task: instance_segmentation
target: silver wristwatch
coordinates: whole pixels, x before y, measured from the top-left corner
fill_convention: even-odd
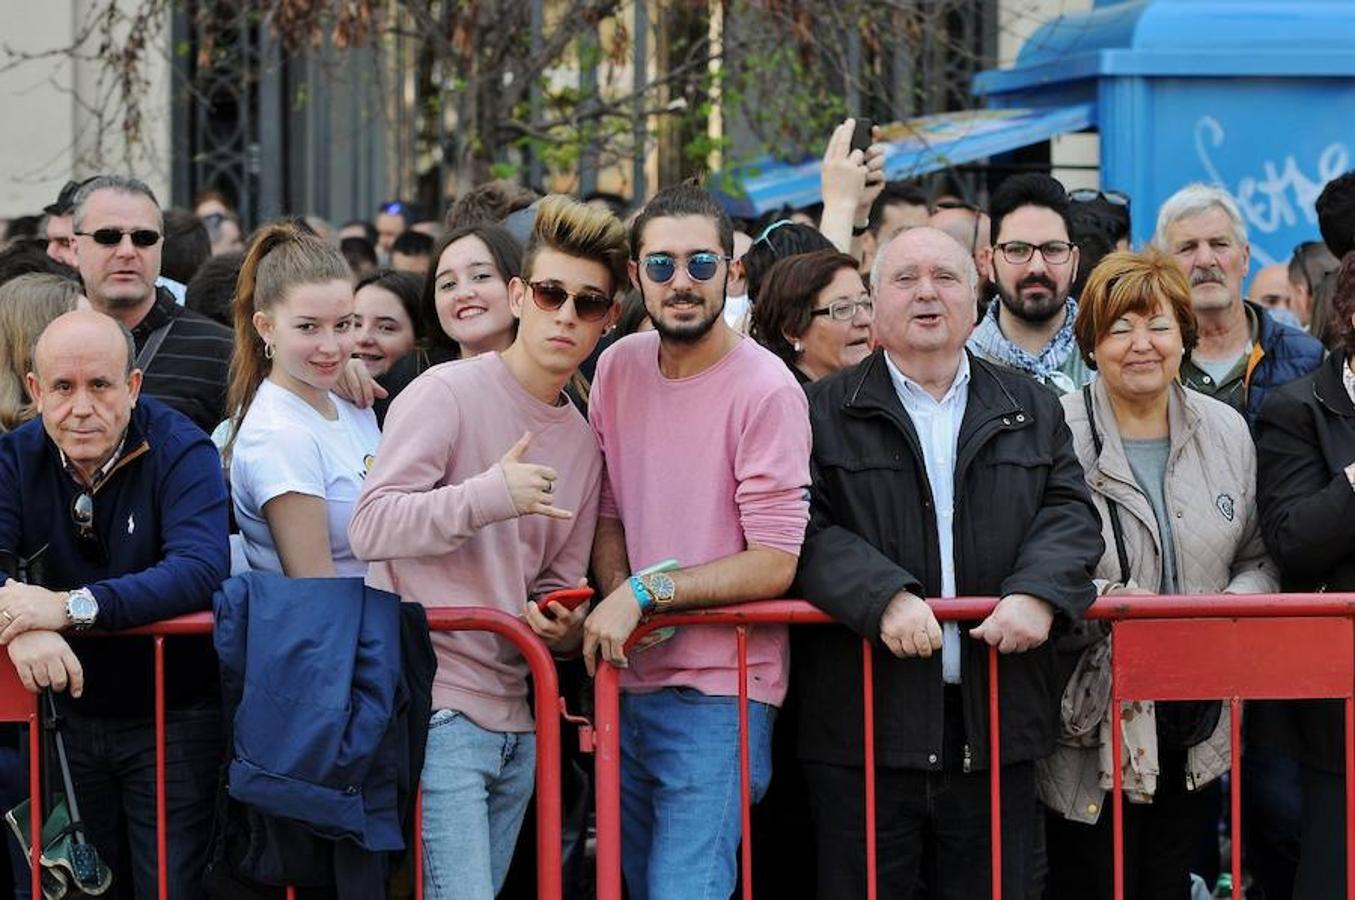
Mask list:
[[[90,590],[83,587],[70,592],[67,597],[66,606],[66,613],[69,624],[76,630],[84,630],[94,625],[98,614],[98,602]]]

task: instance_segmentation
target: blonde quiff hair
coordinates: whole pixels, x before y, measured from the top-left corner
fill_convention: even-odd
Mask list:
[[[546,197],[538,204],[536,217],[526,250],[522,268],[524,281],[528,278],[540,249],[549,248],[570,256],[596,261],[604,266],[612,276],[611,296],[615,296],[627,283],[628,244],[624,225],[608,211],[600,210],[566,196],[557,194]]]

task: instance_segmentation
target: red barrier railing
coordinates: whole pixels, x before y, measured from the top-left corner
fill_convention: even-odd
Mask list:
[[[1099,599],[1087,612],[1087,618],[1113,620],[1112,704],[1119,722],[1120,700],[1224,700],[1231,704],[1233,898],[1242,898],[1240,820],[1240,715],[1242,699],[1344,699],[1346,707],[1347,896],[1355,897],[1355,692],[1355,594],[1275,595],[1229,595],[1177,596],[1123,595]],[[832,625],[834,620],[804,601],[781,600],[663,615],[642,623],[631,636],[628,647],[658,628],[677,626],[731,626],[737,629],[741,804],[744,839],[741,848],[743,900],[753,899],[747,707],[747,629],[762,624]],[[622,899],[619,670],[605,663],[599,666],[596,681],[597,900]],[[867,898],[877,897],[873,659],[874,641],[862,640],[864,771]],[[991,898],[1001,899],[1001,788],[998,653],[989,647]],[[1114,741],[1114,865],[1117,900],[1123,897],[1123,802],[1120,767],[1121,741]],[[958,598],[930,602],[939,621],[979,621],[996,606],[996,598]]]
[[[560,900],[562,893],[560,714],[561,708],[555,662],[549,650],[523,621],[498,610],[477,607],[427,608],[429,631],[486,631],[511,641],[522,654],[532,673],[536,727],[536,841],[539,900]],[[168,900],[166,800],[164,641],[168,637],[211,634],[213,617],[204,612],[103,636],[115,638],[147,636],[153,639],[155,671],[155,738],[158,897]],[[29,725],[31,881],[33,898],[42,898],[39,857],[41,846],[41,783],[37,696],[25,690],[8,658],[0,668],[0,721],[23,723]],[[411,837],[416,899],[423,900],[423,887],[421,802],[416,798],[414,830]],[[295,898],[295,888],[287,887],[287,900]]]

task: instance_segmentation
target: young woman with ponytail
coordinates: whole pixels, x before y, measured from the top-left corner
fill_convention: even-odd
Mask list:
[[[363,576],[368,566],[354,557],[346,537],[349,520],[380,437],[374,413],[359,409],[332,392],[355,346],[354,295],[350,269],[338,249],[286,222],[266,224],[256,235],[243,261],[233,305],[235,344],[228,395],[233,435],[226,449],[234,507],[250,568],[300,577]]]

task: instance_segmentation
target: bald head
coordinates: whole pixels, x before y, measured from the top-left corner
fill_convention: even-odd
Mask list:
[[[930,258],[937,257],[947,260],[963,274],[967,285],[971,292],[977,288],[978,273],[972,256],[949,234],[930,225],[906,230],[889,241],[877,254],[872,267],[871,282],[873,290],[890,276],[890,271],[896,268],[901,260],[912,258],[922,252]]]
[[[121,323],[107,315],[91,310],[76,310],[57,317],[44,329],[35,342],[31,355],[35,375],[41,371],[45,362],[60,357],[94,354],[112,360],[121,360],[117,363],[126,378],[132,374],[135,357],[135,342],[132,334]]]
[[[976,248],[979,225],[979,214],[976,209],[956,206],[937,209],[930,217],[929,226],[949,235],[972,254]]]
[[[49,324],[36,343],[32,356],[34,371],[27,374],[26,384],[48,435],[87,483],[92,485],[97,472],[116,453],[126,433],[141,387],[141,372],[133,368],[133,342],[130,334],[115,319],[91,310],[77,310],[58,317]]]
[[[1248,299],[1267,308],[1290,308],[1292,291],[1288,266],[1284,263],[1276,263],[1262,268],[1254,275],[1248,289]]]

